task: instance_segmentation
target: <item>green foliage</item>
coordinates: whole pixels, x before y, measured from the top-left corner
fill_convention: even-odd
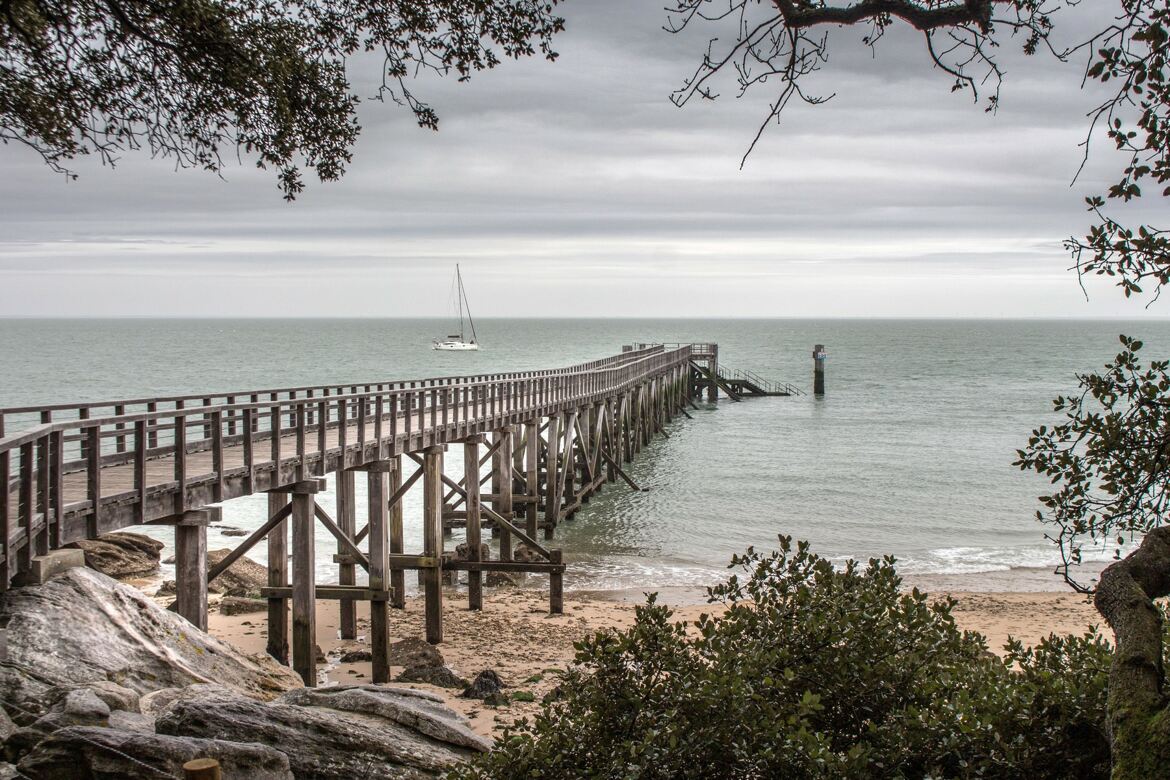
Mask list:
[[[989,654],[982,636],[958,630],[951,615],[952,601],[934,603],[919,591],[903,592],[892,559],[871,560],[866,567],[850,561],[842,570],[781,536],[780,550],[764,556],[751,550],[731,563],[741,571],[710,591],[710,601],[727,606],[721,617],[703,616],[692,625],[672,621],[672,613],[651,595],[629,630],[601,632],[578,643],[576,660],[534,721],[520,720],[504,734],[497,749],[473,764],[453,770],[451,780],[527,778],[926,778],[1092,778],[1108,776],[1108,747],[1103,730],[1108,646],[1097,636],[1050,638],[1031,651],[1013,643],[1005,660]]]
[[[1137,535],[1160,525],[1170,498],[1170,361],[1151,361],[1145,366],[1138,357],[1143,342],[1121,335],[1122,350],[1101,372],[1079,375],[1080,394],[1055,398],[1054,409],[1064,415],[1064,421],[1054,426],[1042,426],[1034,430],[1025,449],[1019,450],[1016,464],[1023,470],[1033,470],[1049,478],[1059,489],[1039,498],[1045,509],[1035,514],[1040,521],[1057,527],[1053,537],[1063,553],[1063,573],[1076,588],[1086,589],[1072,577],[1069,568],[1081,562],[1084,545],[1114,542],[1120,547]]]
[[[1080,47],[1093,52],[1086,76],[1104,85],[1115,86],[1114,93],[1093,112],[1093,128],[1103,125],[1112,144],[1128,158],[1120,179],[1108,188],[1106,197],[1092,196],[1085,201],[1097,220],[1086,239],[1070,239],[1065,244],[1072,253],[1078,272],[1114,278],[1127,296],[1143,293],[1143,285],[1153,282],[1155,293],[1170,280],[1170,233],[1148,225],[1128,228],[1105,213],[1106,198],[1123,203],[1142,197],[1141,181],[1154,183],[1163,197],[1170,195],[1170,74],[1166,73],[1170,55],[1170,6],[1163,0],[1123,0],[1120,13],[1111,25]]]
[[[220,171],[224,154],[243,153],[278,172],[280,187],[289,200],[303,189],[300,167],[311,168],[322,181],[341,177],[359,130],[355,115],[356,102],[346,72],[348,57],[367,51],[383,56],[383,86],[379,93],[409,107],[422,127],[437,128],[438,116],[405,85],[416,72],[455,72],[461,80],[499,63],[502,57],[523,57],[539,52],[552,59],[551,38],[564,24],[552,11],[557,0],[181,0],[159,3],[124,0],[5,0],[0,3],[0,141],[24,143],[39,152],[52,168],[66,173],[65,162],[79,155],[95,153],[111,165],[123,150],[143,148],[187,166]]]

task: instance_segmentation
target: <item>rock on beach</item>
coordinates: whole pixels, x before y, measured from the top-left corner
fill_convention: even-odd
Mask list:
[[[43,584],[8,591],[0,617],[8,621],[8,659],[0,664],[0,776],[61,780],[182,775],[182,763],[201,756],[219,760],[225,777],[264,780],[439,777],[455,764],[490,748],[490,742],[474,733],[465,718],[446,707],[436,695],[404,688],[368,685],[305,690],[296,674],[266,656],[250,657],[199,630],[134,589],[88,568],[73,568]],[[398,648],[429,670],[445,670],[440,653],[423,643]]]

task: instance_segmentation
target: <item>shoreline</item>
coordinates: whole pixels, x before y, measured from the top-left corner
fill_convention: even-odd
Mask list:
[[[584,636],[606,628],[626,629],[634,622],[634,607],[645,599],[636,588],[617,591],[566,591],[563,615],[549,615],[547,589],[511,588],[485,592],[482,612],[468,611],[465,590],[444,588],[444,641],[437,646],[447,665],[468,682],[480,671],[490,669],[501,675],[508,693],[532,693],[533,702],[515,701],[500,707],[486,706],[482,701],[460,698],[461,689],[442,688],[423,683],[394,683],[439,694],[450,707],[465,716],[478,734],[495,737],[503,725],[521,717],[531,717],[540,710],[540,699],[554,688],[558,679],[553,670],[566,668],[575,654],[573,643]],[[983,633],[992,652],[999,653],[1010,636],[1032,646],[1049,634],[1082,633],[1091,625],[1102,625],[1098,613],[1084,597],[1070,591],[934,590],[927,591],[938,598],[949,596],[958,600],[952,613],[959,628]],[[357,603],[358,630],[356,640],[339,639],[339,603],[320,601],[317,605],[317,641],[328,662],[319,665],[320,686],[371,683],[371,662],[340,663],[339,656],[351,650],[370,650],[368,605]],[[263,654],[266,646],[266,612],[220,615],[213,595],[207,632],[249,654]],[[701,613],[716,611],[699,588],[679,587],[658,590],[660,602],[671,607],[677,620],[694,621]],[[423,636],[423,598],[411,595],[404,610],[390,610],[389,627],[392,641]],[[402,672],[402,667],[391,667],[391,681]],[[924,582],[906,583],[921,588]]]

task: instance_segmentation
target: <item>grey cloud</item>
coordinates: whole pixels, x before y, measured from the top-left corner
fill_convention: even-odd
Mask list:
[[[515,314],[508,295],[563,301],[550,314],[645,313],[645,284],[671,278],[670,305],[708,314],[774,311],[775,295],[791,295],[789,314],[801,314],[802,291],[825,280],[836,297],[826,314],[930,314],[949,310],[927,300],[949,294],[959,273],[973,277],[949,312],[967,314],[1139,313],[1105,290],[1085,309],[1059,241],[1084,229],[1083,194],[1100,190],[1117,169],[1115,158],[1101,149],[1073,188],[1091,95],[1078,91],[1079,68],[1003,48],[1006,82],[1001,110],[993,116],[950,92],[946,75],[928,68],[919,37],[896,31],[881,42],[876,59],[855,44],[858,30],[833,30],[834,54],[817,83],[838,96],[823,107],[794,106],[780,126],[770,128],[742,171],[738,163],[767,109],[764,90],[737,101],[726,83],[720,100],[676,109],[666,99],[698,62],[706,32],[671,37],[659,29],[664,17],[657,3],[593,0],[564,5],[569,21],[558,62],[512,61],[465,84],[430,78],[418,90],[443,116],[439,134],[416,128],[407,111],[371,101],[360,108],[364,131],[350,172],[340,184],[313,184],[297,204],[282,204],[270,175],[245,163],[220,179],[129,154],[114,172],[80,160],[81,180],[66,184],[19,147],[0,148],[0,313],[34,313],[63,299],[80,313],[273,314],[298,312],[425,315],[444,302],[451,264],[463,260],[474,274],[481,315]],[[362,91],[373,92],[378,62],[371,58],[353,63]],[[272,284],[280,287],[281,305],[256,305],[255,295]],[[361,291],[329,277],[367,279]],[[756,281],[782,278],[787,292]],[[103,289],[107,304],[81,292]]]

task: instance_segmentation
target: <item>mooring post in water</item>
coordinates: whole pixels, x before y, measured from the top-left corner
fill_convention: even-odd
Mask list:
[[[825,393],[825,363],[827,355],[823,344],[816,344],[813,352],[814,366],[814,394],[822,397]]]

